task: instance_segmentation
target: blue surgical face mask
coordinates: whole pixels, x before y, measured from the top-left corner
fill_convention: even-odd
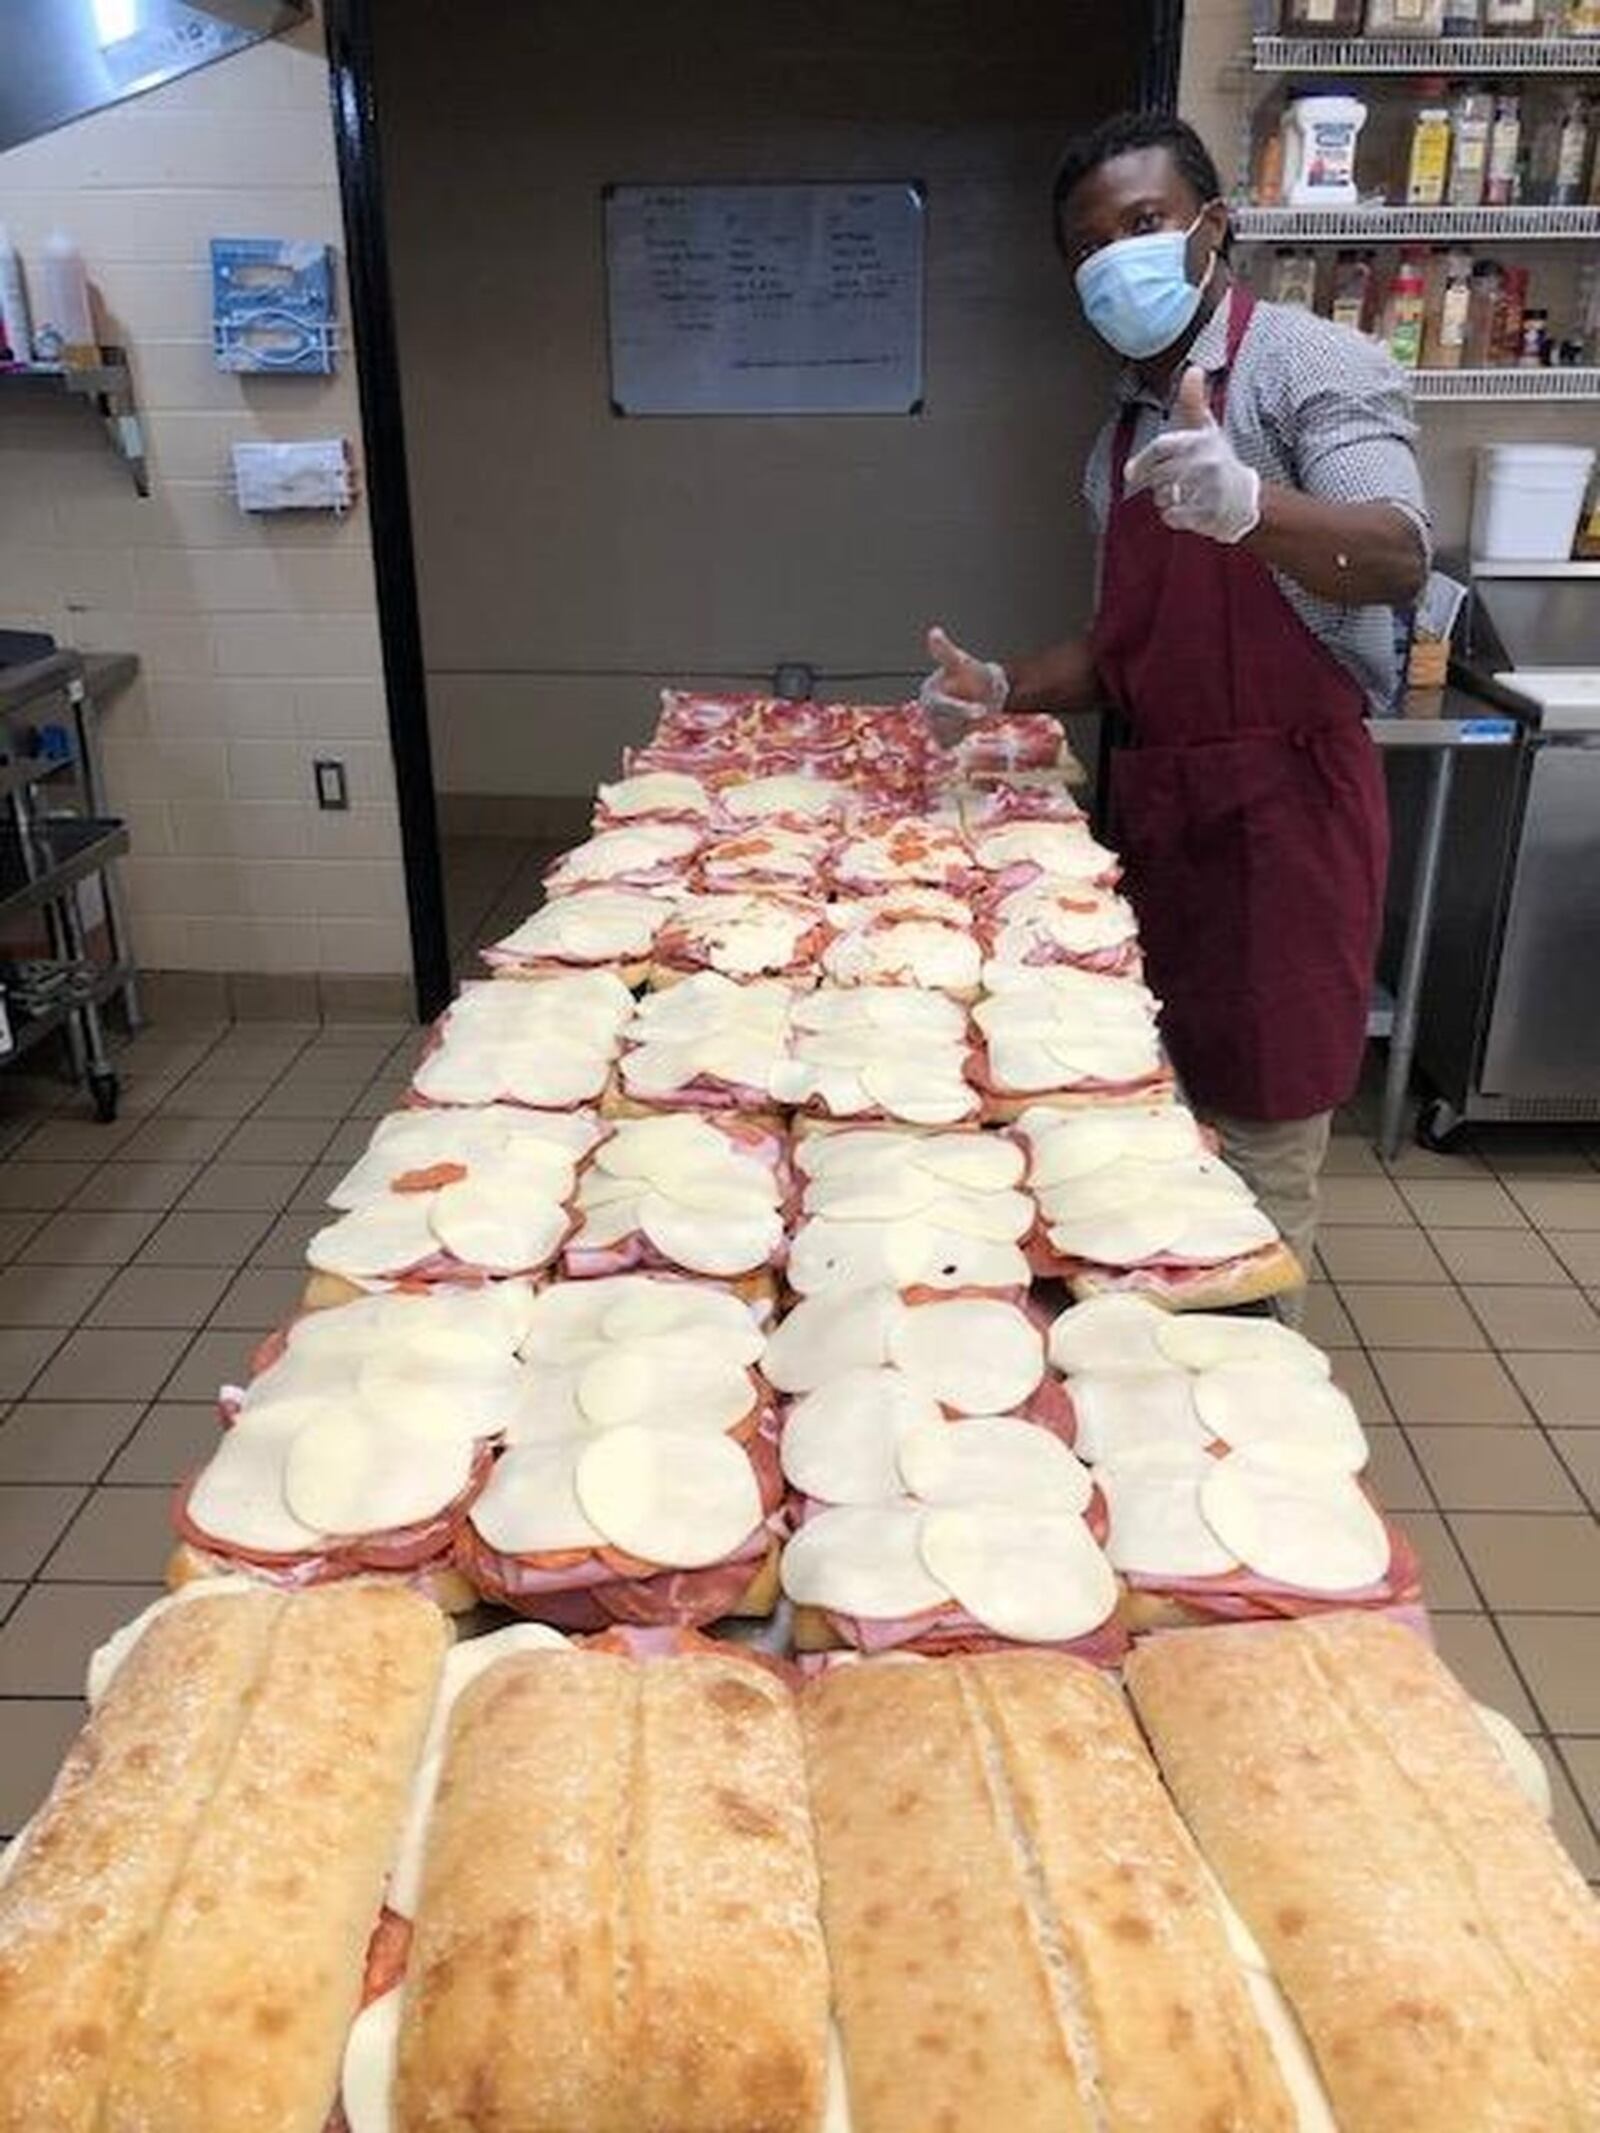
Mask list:
[[[1176,344],[1193,320],[1215,264],[1215,254],[1199,286],[1187,279],[1187,242],[1203,218],[1204,210],[1186,230],[1164,230],[1119,240],[1090,255],[1078,268],[1074,279],[1089,324],[1118,352],[1134,361],[1149,358]]]

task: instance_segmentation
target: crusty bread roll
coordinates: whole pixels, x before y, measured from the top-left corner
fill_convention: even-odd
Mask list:
[[[1478,2128],[1535,2133],[1600,2126],[1600,1909],[1545,1824],[1515,1785],[1466,1695],[1419,1636],[1397,1625],[1350,1612],[1283,1624],[1233,1626],[1144,1644],[1128,1662],[1127,1682],[1171,1789],[1229,1895],[1259,1940],[1306,2033],[1343,2133],[1462,2133]]]
[[[477,1605],[478,1594],[462,1571],[447,1562],[418,1571],[351,1571],[351,1576],[368,1585],[378,1584],[411,1590],[448,1614],[459,1615]],[[169,1554],[164,1573],[167,1586],[175,1591],[200,1580],[226,1576],[255,1574],[252,1563],[203,1550],[188,1542],[179,1542]],[[263,1578],[263,1590],[274,1590],[269,1580]]]
[[[1057,1655],[1008,1654],[916,1664],[871,1663],[838,1670],[807,1689],[801,1705],[823,1882],[824,1917],[848,2078],[852,2133],[1061,2133],[1135,2127],[1178,2133],[1290,2133],[1295,2118],[1227,1942],[1221,1911],[1116,1690],[1097,1671]]]
[[[1290,1246],[1281,1242],[1215,1268],[1186,1270],[1178,1283],[1142,1269],[1095,1268],[1081,1261],[1063,1262],[1058,1269],[1075,1302],[1106,1294],[1134,1294],[1168,1309],[1213,1311],[1269,1299],[1306,1284],[1305,1272]],[[1036,1272],[1045,1271],[1036,1263]]]
[[[746,1660],[696,1655],[637,1662],[605,1651],[531,1652],[499,1661],[464,1693],[454,1713],[432,1825],[401,2021],[395,2103],[396,2133],[452,2133],[472,2125],[506,2133],[586,2133],[657,2126],[675,2133],[817,2133],[823,2100],[827,1989],[798,1727],[788,1690]]]
[[[302,1595],[229,1591],[175,1606],[144,1630],[71,1753],[0,1894],[0,2129],[20,2133],[321,2133],[337,2091],[340,2061],[444,1654],[445,1623],[430,1603],[397,1588],[353,1584]]]

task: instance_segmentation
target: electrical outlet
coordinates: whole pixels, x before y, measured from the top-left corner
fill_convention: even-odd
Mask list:
[[[314,759],[313,768],[317,803],[322,810],[347,811],[349,806],[348,787],[345,767],[342,761],[335,759]]]

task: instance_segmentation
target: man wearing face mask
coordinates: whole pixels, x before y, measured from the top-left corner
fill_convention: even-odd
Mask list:
[[[1110,701],[1127,742],[1112,757],[1113,817],[1170,1050],[1192,1102],[1220,1130],[1225,1156],[1248,1179],[1308,1271],[1332,1113],[1358,1082],[1382,908],[1388,828],[1380,766],[1362,720],[1391,701],[1396,677],[1393,609],[1415,599],[1429,568],[1428,530],[1406,380],[1384,351],[1302,309],[1257,302],[1228,269],[1228,219],[1214,162],[1190,126],[1154,113],[1115,117],[1069,148],[1054,184],[1055,230],[1091,326],[1126,359],[1114,414],[1092,450],[1084,490],[1101,541],[1097,609],[1088,634],[1002,664],[966,652],[935,628],[923,701],[945,719],[983,709],[1087,711]]]

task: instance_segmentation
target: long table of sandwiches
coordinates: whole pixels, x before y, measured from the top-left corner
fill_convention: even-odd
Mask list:
[[[592,835],[551,867],[544,898],[426,1035],[404,1105],[378,1123],[310,1243],[304,1306],[221,1392],[217,1447],[177,1495],[170,1593],[95,1653],[86,1724],[0,1882],[0,2133],[1308,2133],[1596,2133],[1600,2126],[1600,1909],[1550,1830],[1543,1765],[1513,1726],[1475,1703],[1433,1652],[1417,1553],[1373,1497],[1362,1424],[1320,1349],[1258,1307],[1304,1275],[1174,1084],[1115,855],[1092,835],[1054,722],[996,716],[943,752],[917,710],[666,694],[655,735],[598,794]]]

